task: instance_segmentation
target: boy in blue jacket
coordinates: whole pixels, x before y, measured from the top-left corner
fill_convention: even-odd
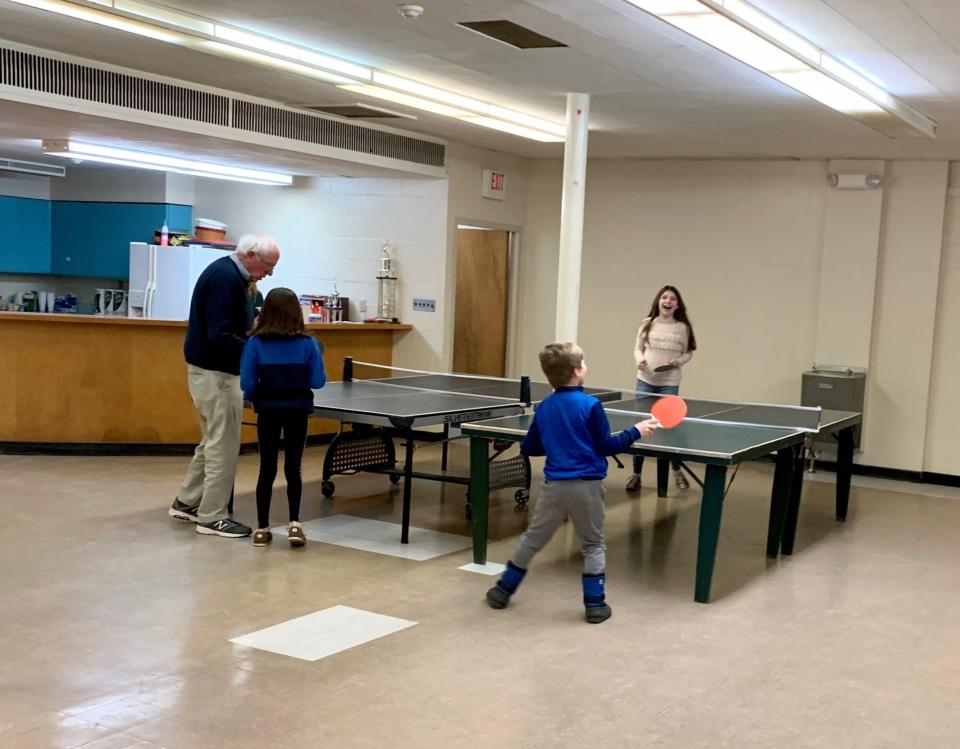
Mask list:
[[[623,432],[612,434],[602,403],[582,390],[587,368],[582,349],[574,343],[551,343],[539,355],[542,370],[555,391],[538,406],[521,450],[528,456],[546,456],[541,494],[532,520],[500,579],[485,595],[491,608],[503,609],[522,581],[532,558],[551,538],[565,517],[569,516],[580,541],[584,558],[583,595],[586,622],[599,623],[611,617],[612,610],[605,600],[605,542],[603,533],[606,457],[625,451],[637,439],[650,437],[660,424],[654,419],[643,420]]]

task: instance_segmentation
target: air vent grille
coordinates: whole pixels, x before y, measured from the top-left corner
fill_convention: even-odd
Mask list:
[[[381,130],[308,113],[266,105],[248,100],[18,50],[0,47],[0,85],[45,93],[272,136],[428,166],[441,167],[445,166],[445,145],[429,140]]]
[[[229,124],[229,97],[180,86],[4,48],[0,48],[0,84],[89,101],[224,126]]]
[[[233,128],[338,148],[440,167],[444,165],[445,147],[440,144],[394,133],[364,128],[359,125],[236,99],[233,103]]]
[[[64,177],[66,172],[65,166],[47,164],[6,158],[0,158],[0,170],[36,174],[53,177]]]

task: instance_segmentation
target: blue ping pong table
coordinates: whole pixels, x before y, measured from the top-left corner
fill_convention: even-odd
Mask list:
[[[702,488],[694,599],[704,604],[709,600],[723,505],[727,490],[727,469],[746,461],[776,455],[767,538],[767,555],[792,554],[802,487],[804,442],[820,434],[834,434],[838,439],[836,514],[838,520],[846,519],[853,454],[853,427],[862,420],[859,413],[786,406],[688,399],[688,417],[674,430],[659,430],[649,439],[633,443],[628,453],[658,457],[658,494],[665,497],[669,458],[680,459],[684,469]],[[485,564],[487,556],[487,529],[489,498],[489,446],[492,441],[523,440],[534,416],[526,413],[462,424],[462,432],[470,438],[470,479],[469,498],[472,506],[474,563]],[[613,432],[622,431],[648,415],[656,396],[627,397],[603,403]],[[703,481],[685,464],[704,463],[706,476]]]
[[[324,388],[314,391],[314,416],[339,421],[340,427],[325,453],[321,489],[324,496],[331,497],[336,492],[332,476],[368,472],[386,474],[393,484],[403,480],[401,543],[408,543],[412,479],[420,479],[467,485],[470,477],[446,473],[450,428],[465,422],[524,413],[529,406],[546,398],[553,390],[548,384],[530,381],[526,376],[518,380],[479,376],[421,372],[356,361],[349,357],[344,360],[343,381],[327,382]],[[489,488],[518,487],[515,497],[518,503],[524,504],[529,496],[530,476],[529,460],[523,454],[497,460],[506,448],[501,448],[490,461],[487,471]],[[413,470],[415,445],[419,442],[442,442],[441,474]],[[354,379],[355,367],[384,369],[392,376],[373,379]],[[621,392],[595,389],[587,390],[602,400],[620,398]],[[402,465],[397,462],[394,438],[402,439],[405,449]],[[443,426],[442,432],[422,430],[422,426]]]

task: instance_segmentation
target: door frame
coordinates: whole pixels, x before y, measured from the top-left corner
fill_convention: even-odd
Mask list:
[[[505,377],[518,377],[515,368],[518,362],[520,337],[519,322],[514,314],[520,310],[518,293],[520,273],[519,266],[520,239],[522,230],[520,226],[498,222],[460,218],[454,218],[454,237],[450,266],[451,290],[448,308],[447,330],[454,330],[455,318],[456,282],[456,232],[462,228],[473,228],[483,230],[499,230],[508,232],[508,267],[507,324],[505,348]],[[453,344],[451,339],[447,361],[447,370],[452,366]]]

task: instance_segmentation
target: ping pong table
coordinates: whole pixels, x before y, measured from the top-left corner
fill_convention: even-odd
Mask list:
[[[658,457],[658,494],[665,497],[669,458],[678,458],[689,475],[702,487],[694,600],[705,604],[709,600],[724,499],[729,488],[726,478],[728,469],[743,462],[776,454],[766,550],[769,557],[792,553],[801,496],[804,444],[817,434],[835,434],[838,440],[836,504],[837,520],[846,519],[853,454],[853,427],[861,421],[861,413],[798,407],[688,399],[688,417],[674,430],[658,430],[651,438],[633,443],[628,453]],[[462,432],[470,437],[470,473],[469,498],[472,506],[474,563],[486,564],[489,497],[489,442],[524,439],[534,415],[526,413],[461,424]],[[637,396],[603,403],[613,432],[622,431],[648,415],[658,396]],[[685,463],[704,463],[705,475],[703,482]]]
[[[483,376],[433,373],[397,368],[357,361],[348,356],[344,362],[343,381],[328,382],[324,388],[314,391],[314,416],[339,421],[340,427],[325,453],[321,489],[324,496],[331,497],[336,492],[332,476],[368,472],[386,474],[393,484],[403,480],[401,543],[408,543],[412,479],[422,479],[468,486],[470,477],[446,473],[450,429],[466,421],[477,421],[500,416],[522,414],[530,405],[546,398],[553,391],[549,385],[523,377],[518,380]],[[488,486],[494,488],[518,487],[515,498],[520,505],[528,500],[530,483],[530,463],[525,455],[498,459],[509,446],[509,442],[491,457],[487,468]],[[412,470],[416,442],[442,442],[441,474]],[[386,370],[391,376],[372,379],[354,379],[354,369],[360,367]],[[623,396],[621,392],[593,388],[587,390],[602,400],[614,400]],[[402,439],[405,449],[402,465],[397,462],[394,438]],[[427,431],[421,427],[443,425],[443,432]]]

